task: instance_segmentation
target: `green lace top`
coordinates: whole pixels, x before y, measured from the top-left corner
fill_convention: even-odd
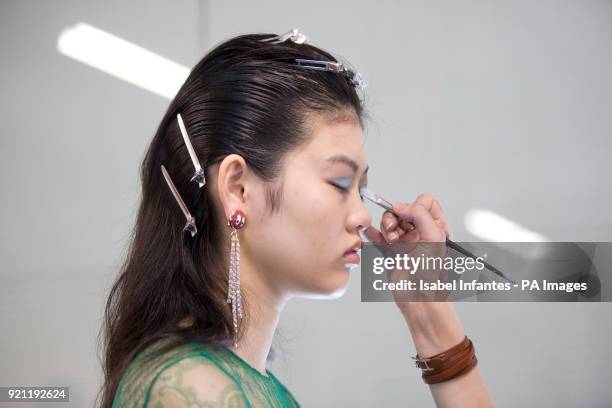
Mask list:
[[[289,391],[268,369],[267,376],[259,372],[231,350],[223,347],[206,346],[193,343],[176,348],[160,356],[145,361],[144,357],[156,348],[155,345],[142,352],[130,363],[117,388],[112,408],[207,407],[230,407],[234,408],[259,407],[300,407]]]

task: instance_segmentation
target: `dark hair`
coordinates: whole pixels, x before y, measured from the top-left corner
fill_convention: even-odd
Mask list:
[[[337,73],[306,69],[293,62],[297,58],[337,61],[332,55],[314,46],[286,41],[277,45],[257,41],[275,34],[252,34],[235,37],[215,47],[194,68],[169,106],[147,151],[141,166],[142,196],[126,259],[108,297],[102,330],[104,383],[99,393],[102,407],[110,407],[121,378],[132,359],[143,350],[162,338],[172,340],[157,355],[188,342],[226,345],[233,338],[233,329],[230,308],[226,302],[227,287],[224,220],[225,214],[217,214],[207,185],[200,189],[195,182],[190,182],[194,169],[178,126],[176,115],[181,114],[197,155],[208,179],[207,167],[232,154],[239,154],[256,175],[269,185],[267,196],[269,211],[274,212],[279,208],[283,190],[271,184],[279,179],[285,155],[307,140],[310,120],[316,114],[327,114],[332,120],[336,114],[352,114],[363,128],[365,114],[360,97],[348,78]],[[195,237],[183,232],[185,220],[166,184],[160,169],[162,164],[166,167],[183,199],[195,218],[198,232]],[[179,327],[179,321],[190,314],[193,318],[191,327]],[[243,304],[247,304],[249,294],[243,294]]]

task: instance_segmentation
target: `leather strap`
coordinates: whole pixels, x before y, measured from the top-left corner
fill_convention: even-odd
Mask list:
[[[454,346],[440,353],[430,357],[425,358],[419,357],[418,353],[414,358],[416,367],[423,369],[425,372],[437,370],[444,365],[446,361],[457,357],[457,354],[465,350],[469,347],[470,341],[466,335],[461,342]]]
[[[426,384],[432,384],[438,383],[452,379],[466,373],[478,364],[473,344],[469,338],[465,336],[462,342],[440,353],[428,358],[421,358],[418,355],[412,358],[415,359],[415,365],[423,370],[422,378]]]
[[[429,374],[421,376],[426,384],[433,384],[443,382],[457,377],[467,372],[477,364],[475,353],[471,352],[455,360],[454,364],[450,366],[442,371],[434,374]]]

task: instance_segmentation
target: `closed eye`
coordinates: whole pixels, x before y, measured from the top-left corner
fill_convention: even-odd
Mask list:
[[[345,178],[337,179],[331,184],[338,188],[345,191],[348,191],[352,183],[352,177],[349,177]]]
[[[338,181],[330,183],[333,186],[338,189],[341,193],[346,195],[349,191],[352,183],[351,177],[347,179],[341,179]],[[363,195],[361,193],[361,188],[360,186],[359,193],[359,194],[361,201],[364,201]]]

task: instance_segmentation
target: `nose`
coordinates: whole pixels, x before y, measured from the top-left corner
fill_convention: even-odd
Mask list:
[[[356,206],[349,219],[349,229],[351,233],[355,232],[355,231],[359,232],[363,229],[367,228],[371,225],[372,219],[366,207],[364,202],[359,199],[359,204]]]

